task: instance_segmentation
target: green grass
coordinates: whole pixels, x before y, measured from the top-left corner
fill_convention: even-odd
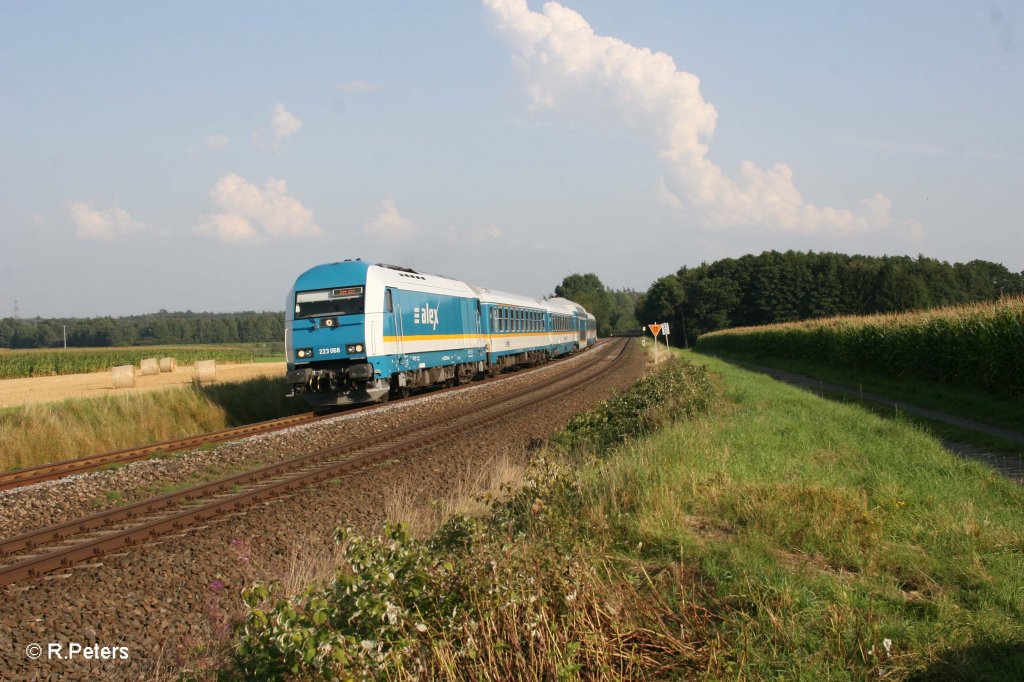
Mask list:
[[[1024,666],[1024,490],[980,464],[957,459],[932,438],[908,424],[883,420],[856,406],[834,403],[711,358],[700,358],[723,378],[728,407],[714,416],[700,417],[623,449],[587,475],[589,497],[595,500],[594,519],[608,519],[622,558],[647,562],[658,571],[676,565],[693,577],[675,593],[676,600],[695,599],[716,616],[718,625],[710,634],[709,673],[712,677],[856,679],[881,675],[1021,679]]]
[[[846,366],[835,366],[805,359],[797,360],[772,356],[756,356],[730,351],[723,359],[758,364],[802,374],[809,377],[874,394],[967,419],[1024,433],[1024,400],[980,390],[909,377],[903,378],[861,370]]]
[[[302,680],[337,674],[380,679],[747,679],[846,680],[877,679],[1024,679],[1024,489],[977,463],[957,459],[926,433],[906,422],[882,419],[857,406],[832,402],[718,360],[692,355],[712,369],[719,398],[704,375],[690,370],[667,381],[648,381],[572,422],[552,443],[561,449],[560,465],[543,458],[523,487],[481,519],[456,517],[425,543],[391,527],[382,538],[367,540],[349,530],[340,535],[346,562],[332,578],[288,599],[265,585],[244,592],[248,610],[225,654],[234,659],[223,679],[243,679],[295,671]],[[666,385],[685,398],[665,396]]]
[[[896,409],[894,405],[885,405],[873,401],[861,400],[844,393],[833,392],[826,390],[818,390],[817,393],[825,398],[847,404],[856,405],[865,410],[882,418],[899,420],[913,425],[937,439],[954,443],[968,444],[990,452],[1024,457],[1024,444],[1007,440],[972,429],[961,427],[937,420],[931,419],[903,410]],[[897,399],[903,402],[910,402],[905,399]]]

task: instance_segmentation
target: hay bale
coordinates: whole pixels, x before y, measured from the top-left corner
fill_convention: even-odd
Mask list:
[[[160,358],[159,365],[160,372],[165,373],[174,372],[177,366],[176,359],[171,357]]]
[[[112,368],[112,382],[113,388],[130,388],[135,386],[135,369],[134,365],[117,366]]]
[[[141,373],[143,376],[156,375],[160,373],[160,369],[158,360],[154,358],[144,359],[140,361]]]
[[[203,360],[195,362],[196,377],[200,383],[205,383],[214,382],[216,379],[216,360]]]

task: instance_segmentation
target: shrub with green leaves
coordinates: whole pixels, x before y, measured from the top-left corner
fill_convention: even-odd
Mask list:
[[[714,401],[715,391],[707,369],[673,356],[657,370],[635,384],[626,392],[617,394],[602,402],[596,408],[572,418],[566,428],[552,439],[552,446],[564,452],[584,451],[599,454],[624,441],[652,431],[671,421],[707,411]]]
[[[698,630],[661,601],[641,596],[635,576],[625,576],[594,543],[594,528],[579,522],[587,504],[575,470],[542,456],[534,462],[523,486],[492,504],[490,513],[482,518],[455,516],[427,541],[414,540],[403,526],[388,525],[380,537],[363,538],[347,528],[336,533],[344,561],[329,584],[292,596],[281,595],[274,585],[257,585],[243,592],[248,614],[237,627],[232,666],[219,672],[220,679],[565,679],[607,677],[629,679],[660,676],[697,662],[697,647],[684,635]],[[714,391],[706,372],[680,361],[669,363],[628,392],[603,403],[595,412],[605,416],[596,420],[581,419],[570,429],[579,437],[565,441],[575,448],[619,442],[638,434],[635,418],[651,429],[664,420],[707,408]]]

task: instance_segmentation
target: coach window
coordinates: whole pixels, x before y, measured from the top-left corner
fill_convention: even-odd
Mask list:
[[[386,311],[390,313],[394,310],[393,306],[392,289],[386,289],[385,297],[386,305]]]

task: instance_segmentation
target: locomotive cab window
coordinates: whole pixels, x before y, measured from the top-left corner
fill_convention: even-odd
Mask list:
[[[362,314],[364,310],[364,288],[359,286],[313,291],[296,292],[295,319],[335,315],[345,315]]]

